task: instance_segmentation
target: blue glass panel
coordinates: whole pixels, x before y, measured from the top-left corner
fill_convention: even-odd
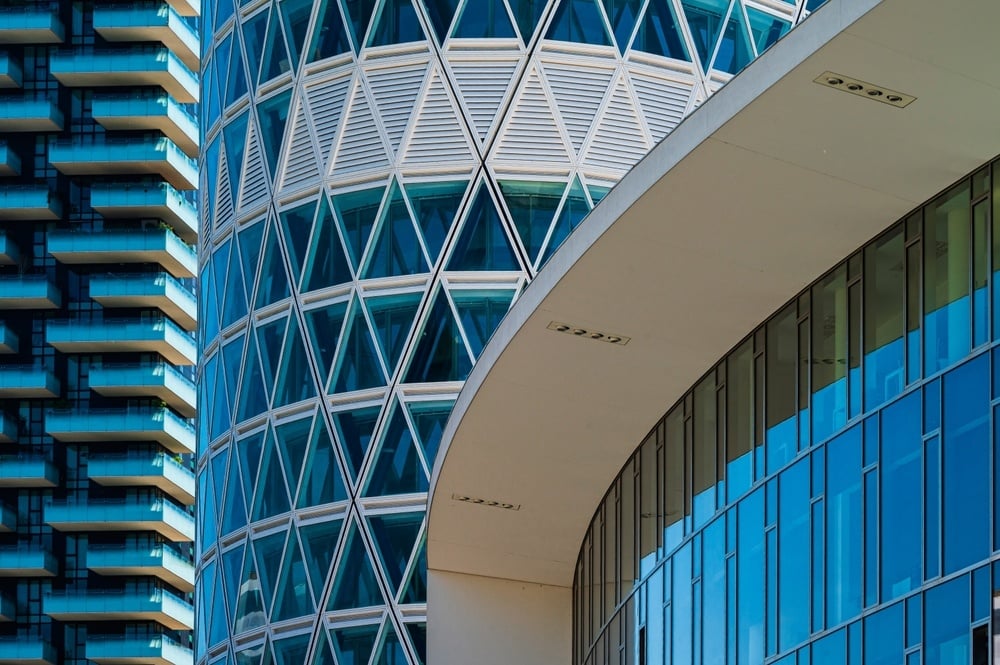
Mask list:
[[[221,515],[221,510],[224,502],[226,473],[228,468],[228,458],[229,450],[228,448],[211,458],[210,466],[211,468],[211,488],[213,492],[214,502],[219,512],[212,515],[213,521],[217,515]],[[207,531],[207,524],[206,527],[206,533],[211,533],[214,539],[215,533],[214,523],[211,531]]]
[[[258,309],[288,297],[291,293],[284,261],[279,247],[277,243],[277,229],[272,225],[266,237],[260,275],[254,304],[254,308]]]
[[[988,355],[980,356],[945,375],[943,389],[944,405],[942,443],[943,481],[942,487],[943,513],[944,574],[955,572],[987,557],[992,548],[989,537],[990,523],[990,452]]]
[[[330,435],[321,418],[317,419],[311,440],[310,447],[303,471],[302,485],[300,489],[296,508],[302,508],[321,505],[346,499],[347,493],[340,475]],[[319,590],[315,596],[319,598]]]
[[[736,647],[737,665],[760,665],[764,658],[764,581],[761,573],[764,569],[764,510],[763,491],[759,489],[738,504],[737,583],[737,640]],[[837,665],[843,665],[842,659]]]
[[[906,604],[906,648],[910,648],[918,645],[922,640],[922,621],[923,617],[922,604],[922,597],[919,593],[907,599]]]
[[[293,64],[287,50],[282,28],[276,12],[272,12],[268,27],[258,83],[260,85],[291,70]]]
[[[278,4],[288,43],[291,50],[292,60],[292,69],[297,69],[300,56],[302,52],[306,33],[308,29],[312,4],[311,0],[280,0]]]
[[[534,32],[538,25],[539,19],[547,4],[547,0],[507,0],[513,14],[523,41],[526,45],[531,40]]]
[[[215,20],[214,25],[217,32],[233,14],[234,10],[233,0],[218,0],[218,5],[215,14]],[[211,25],[211,23],[206,22],[206,25]]]
[[[418,659],[418,665],[424,665],[426,662],[426,623],[406,623],[407,630]]]
[[[281,147],[290,105],[291,90],[289,89],[257,104],[257,109],[261,132],[261,140],[270,170],[271,176],[275,178],[277,162],[281,152]]]
[[[730,4],[730,0],[683,0],[682,4],[689,28],[703,68],[707,70],[709,61],[713,54]]]
[[[367,451],[380,411],[378,407],[370,407],[352,411],[336,412],[333,417],[341,447],[345,452],[354,478],[356,478]]]
[[[632,48],[638,50],[680,60],[690,61],[690,56],[687,51],[673,7],[669,0],[651,0],[636,35]],[[599,197],[594,195],[594,187],[590,187],[595,204],[607,192],[606,187]]]
[[[279,220],[293,272],[296,280],[301,273],[313,225],[313,220],[316,209],[316,202],[312,201],[291,209],[283,211],[279,216]]]
[[[546,35],[547,39],[575,42],[589,44],[610,46],[612,42],[604,21],[601,9],[595,0],[561,0]]]
[[[352,524],[345,547],[337,566],[337,571],[327,610],[334,610],[381,605],[383,601],[376,578],[357,527]]]
[[[825,576],[825,503],[823,499],[819,499],[812,504],[811,511],[812,515],[811,534],[811,564],[812,618],[811,627],[813,632],[822,630],[825,626],[824,618],[825,600],[825,588],[824,584]]]
[[[353,276],[329,205],[325,197],[322,197],[320,203],[312,241],[302,279],[302,290],[306,292],[350,282]]]
[[[471,370],[472,362],[466,350],[457,325],[443,290],[439,290],[432,308],[424,324],[424,329],[411,360],[405,376],[405,383],[416,383],[465,380]]]
[[[499,181],[500,190],[529,259],[534,264],[537,260],[548,231],[553,221],[565,188],[563,183],[539,181]]]
[[[344,301],[320,308],[304,311],[304,317],[316,360],[320,365],[320,373],[324,376],[329,373],[333,365],[338,341],[346,314],[348,302]]]
[[[315,610],[308,586],[304,563],[296,534],[297,530],[292,526],[283,561],[271,618],[272,623],[310,614]],[[301,657],[287,662],[297,664],[305,662],[305,652],[310,637],[308,634],[300,636],[306,640],[302,646]],[[280,662],[278,644],[292,644],[290,639],[275,643],[276,661]]]
[[[925,442],[924,453],[924,547],[925,557],[924,578],[928,579],[938,576],[940,572],[941,529],[941,449],[939,437],[935,436]]]
[[[978,621],[988,619],[990,613],[991,599],[990,566],[984,566],[973,571],[973,589],[972,600],[973,610],[972,621]]]
[[[396,494],[408,494],[428,491],[428,479],[420,460],[415,442],[407,424],[401,408],[397,404],[394,408],[389,424],[382,436],[374,466],[366,484],[364,496],[384,496]]]
[[[349,19],[356,51],[359,50],[367,32],[370,20],[375,10],[376,0],[341,0],[346,8],[346,14]]]
[[[247,518],[243,479],[238,462],[238,455],[231,453],[230,458],[228,479],[224,501],[222,501],[222,520],[221,527],[222,533],[231,533],[247,525]]]
[[[281,465],[275,445],[270,445],[265,447],[252,513],[252,520],[256,521],[287,512],[291,507],[281,469]]]
[[[969,620],[970,614],[969,581],[966,575],[945,584],[933,587],[925,593],[925,614],[924,621],[925,631],[923,647],[924,661],[927,665],[951,665],[970,662],[970,637]]]
[[[940,425],[941,399],[940,379],[936,379],[924,385],[923,394],[924,407],[923,416],[923,428],[924,433],[930,433],[938,429]]]
[[[281,361],[281,368],[277,378],[274,400],[274,408],[286,405],[306,399],[315,395],[315,388],[311,378],[311,372],[302,339],[297,320],[292,318],[290,324]]]
[[[406,194],[410,201],[427,250],[431,257],[432,263],[436,263],[447,235],[452,225],[468,184],[465,180],[459,181],[409,184],[405,186]]]
[[[241,258],[234,244],[233,250],[230,254],[230,259],[227,271],[224,306],[221,324],[222,329],[227,328],[238,320],[247,315],[248,311],[248,302],[244,288],[245,280],[243,275]],[[229,383],[231,387],[236,383]]]
[[[886,408],[882,415],[881,515],[882,523],[881,562],[881,593],[883,602],[890,601],[921,585],[922,512],[913,508],[922,504],[922,443],[918,416],[920,407],[919,394],[912,394]]]
[[[247,347],[247,354],[244,364],[245,368],[243,380],[241,384],[236,422],[242,422],[267,410],[268,406],[267,393],[264,387],[261,366],[257,351],[256,344],[251,340]]]
[[[516,38],[516,34],[505,6],[502,0],[472,0],[466,2],[453,30],[452,36],[458,38],[472,38],[476,39],[491,38]]]
[[[224,143],[226,154],[228,172],[233,202],[237,201],[240,189],[240,177],[246,140],[246,133],[249,114],[245,111],[225,126],[223,130]]]
[[[322,631],[319,634],[318,643],[316,647],[313,660],[311,665],[337,665],[333,655],[329,641],[326,632]]]
[[[468,271],[503,270],[519,270],[519,265],[517,259],[504,231],[500,216],[493,203],[486,186],[480,185],[452,254],[447,263],[447,270]]]
[[[786,307],[766,325],[766,411],[765,416],[767,473],[774,473],[793,458],[797,451],[796,413],[797,397],[796,378],[798,374],[798,337],[795,306]]]
[[[514,290],[463,290],[455,289],[451,293],[461,324],[474,356],[478,358],[485,345],[507,312],[514,297]]]
[[[769,48],[791,28],[791,23],[750,6],[746,6],[747,15],[749,19],[751,32],[757,54],[761,54]]]
[[[363,278],[380,278],[421,273],[429,270],[401,190],[398,184],[393,181],[380,221],[373,250],[368,259]]]
[[[238,634],[258,627],[265,624],[266,618],[266,611],[263,597],[261,593],[261,580],[254,562],[253,548],[248,546],[244,560],[244,566],[239,587],[239,592],[234,619],[234,634]]]
[[[368,625],[332,630],[332,640],[339,665],[367,665],[374,647],[379,628],[378,624]]]
[[[443,43],[447,37],[449,28],[459,3],[459,0],[423,0],[424,7],[435,33],[438,43]]]
[[[205,128],[211,127],[220,116],[222,100],[219,90],[219,79],[221,74],[223,86],[225,82],[225,76],[228,72],[228,65],[232,42],[232,35],[230,32],[217,46],[212,58],[204,67],[202,92],[204,96],[203,106],[199,109],[206,114],[202,117],[202,123]]]
[[[384,385],[385,381],[372,338],[359,303],[355,303],[352,309],[350,321],[341,344],[339,353],[340,357],[331,382],[332,392],[340,393],[366,389]]]
[[[289,486],[294,489],[297,485],[309,438],[313,419],[307,417],[275,426],[275,439]]]
[[[371,233],[382,198],[384,187],[378,187],[369,189],[337,195],[333,197],[334,208],[342,225],[343,235],[348,248],[353,267],[357,269]]]
[[[264,433],[258,432],[245,438],[239,440],[235,447],[240,459],[240,464],[243,471],[249,494],[256,485],[264,443]]]
[[[208,145],[204,152],[205,159],[203,169],[206,175],[206,180],[208,192],[218,192],[219,182],[218,178],[219,174],[219,170],[220,150],[222,146],[221,133],[216,135]],[[207,203],[207,208],[203,218],[205,221],[206,226],[212,223],[215,219],[215,211],[216,195],[211,194],[206,197]]]
[[[223,97],[223,107],[226,108],[248,93],[248,79],[243,54],[238,37],[238,32],[234,30],[234,40],[225,93]],[[229,0],[220,0],[223,4],[227,4]]]
[[[864,537],[865,541],[864,552],[865,606],[870,607],[878,603],[879,582],[878,573],[879,542],[878,503],[878,475],[876,470],[870,470],[864,474],[863,480],[864,488]]]
[[[244,266],[243,274],[245,291],[249,297],[253,294],[256,277],[260,261],[261,249],[265,227],[265,223],[259,221],[244,227],[238,232],[239,253]]]
[[[739,4],[735,4],[725,30],[719,44],[717,53],[712,68],[734,74],[738,73],[752,61],[754,56],[750,45],[749,36]]]
[[[384,626],[381,643],[374,659],[371,665],[408,665],[408,660],[406,657],[405,652],[392,626],[391,620],[387,619]]]
[[[222,564],[221,569],[229,608],[234,614],[236,609],[240,590],[240,580],[239,576],[243,562],[243,554],[244,548],[242,544],[239,545],[223,553],[221,557]]]
[[[369,312],[382,353],[388,367],[395,368],[399,361],[404,346],[411,329],[423,295],[419,292],[413,292],[398,295],[368,298],[365,302]]]
[[[846,373],[848,362],[848,299],[846,266],[842,265],[811,288],[811,348],[812,362],[809,376],[812,385],[811,412],[814,441],[822,441],[841,429],[847,420],[847,386]],[[805,346],[805,340],[801,340],[800,348]]]
[[[812,645],[811,654],[811,661],[812,665],[844,665],[847,661],[846,653],[847,641],[846,630],[841,629],[817,641]]]
[[[376,47],[425,40],[424,35],[411,0],[381,0],[382,4],[377,15],[374,20],[374,27],[368,39],[367,47]]]
[[[279,318],[258,326],[256,330],[259,351],[262,359],[262,365],[264,369],[264,381],[268,389],[268,393],[272,392],[288,320],[287,318]]]
[[[424,515],[423,511],[412,513],[399,513],[369,517],[369,521],[384,569],[394,590],[398,590],[408,563],[412,554]]]
[[[277,639],[272,642],[274,653],[274,659],[275,665],[298,665],[306,662],[306,656],[308,649],[311,636],[309,633],[283,639]],[[298,616],[294,614],[290,616]]]
[[[703,546],[703,568],[702,572],[703,590],[703,621],[702,628],[704,636],[702,660],[703,665],[726,665],[726,609],[727,599],[726,570],[726,519],[723,517],[712,522],[704,531]]]
[[[779,604],[778,651],[784,651],[804,641],[810,633],[809,614],[802,609],[809,607],[810,571],[810,554],[808,545],[810,538],[810,464],[808,459],[803,459],[780,475],[780,497],[778,523],[779,570],[778,574]]]
[[[924,278],[925,374],[930,375],[954,363],[969,353],[971,344],[971,331],[969,289],[971,231],[969,204],[969,185],[967,181],[943,195],[925,208],[924,249]]]
[[[255,554],[258,577],[265,604],[269,609],[272,604],[274,590],[278,579],[279,569],[282,557],[282,551],[286,541],[287,533],[282,531],[259,538],[253,541],[253,550]]]
[[[411,402],[407,405],[413,423],[416,429],[416,433],[424,452],[424,458],[432,469],[443,431],[453,406],[453,402],[449,401],[445,402],[435,401],[431,402]]]
[[[674,554],[672,562],[672,589],[671,662],[682,663],[694,662],[692,641],[694,600],[692,596],[692,546],[689,541]]]
[[[264,10],[257,13],[248,20],[242,24],[243,30],[243,39],[251,68],[250,75],[250,81],[257,81],[261,64],[257,60],[264,51],[264,47],[270,10],[270,5],[267,5]]]
[[[426,542],[422,540],[410,573],[410,577],[399,600],[403,603],[425,603],[427,599],[427,571]]]
[[[577,177],[569,188],[565,201],[551,232],[541,264],[547,262],[559,247],[590,211],[590,206],[583,188]]]
[[[861,613],[862,590],[862,534],[859,527],[862,523],[861,470],[861,432],[859,427],[854,427],[827,443],[827,489],[826,498],[827,514],[826,611],[827,625],[834,626]]]
[[[351,48],[336,0],[322,0],[319,11],[316,25],[310,44],[307,61],[312,62],[349,52]]]
[[[635,26],[642,4],[641,0],[602,0],[606,13],[611,25],[614,36],[620,52],[624,54]]]

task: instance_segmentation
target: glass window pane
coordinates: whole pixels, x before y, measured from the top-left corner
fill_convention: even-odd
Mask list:
[[[922,529],[921,512],[913,507],[921,505],[922,487],[922,447],[919,414],[920,405],[919,394],[913,393],[904,399],[893,404],[884,411],[882,416],[881,515],[882,522],[881,555],[881,593],[883,602],[889,601],[919,587],[921,579],[921,539]]]
[[[924,249],[924,310],[926,330],[925,351],[925,369],[928,374],[944,368],[968,354],[970,347],[969,279],[970,239],[969,186],[967,181],[945,194],[925,208]]]
[[[925,634],[923,647],[926,665],[951,665],[970,662],[970,641],[969,618],[970,614],[969,593],[969,581],[967,575],[929,590],[925,596]]]
[[[904,641],[903,634],[904,630],[903,621],[903,603],[898,603],[866,618],[864,622],[864,659],[865,665],[896,665],[903,662]]]
[[[664,544],[668,553],[679,544],[683,535],[685,463],[684,458],[684,425],[682,408],[675,408],[667,417],[665,423],[665,477],[663,485],[664,489]]]
[[[793,457],[796,451],[796,415],[797,337],[796,312],[794,305],[790,305],[768,322],[766,332],[766,418],[767,436],[766,440],[768,472],[778,469]]]
[[[738,505],[737,590],[739,601],[737,611],[737,641],[736,648],[738,665],[759,665],[764,659],[764,582],[761,572],[764,568],[764,511],[763,490],[757,490]]]
[[[865,249],[864,300],[865,408],[870,409],[898,394],[904,385],[904,346],[903,342],[905,289],[903,266],[903,235],[901,226],[896,231],[877,241]]]
[[[748,489],[752,481],[752,469],[753,407],[754,401],[753,378],[753,355],[752,340],[747,340],[730,355],[726,363],[726,389],[727,393],[726,432],[727,467],[725,474],[729,501],[732,501]]]
[[[827,443],[827,566],[826,575],[827,625],[836,625],[859,614],[861,609],[862,569],[862,535],[859,527],[862,523],[861,502],[861,431],[859,427],[855,427]]]
[[[715,489],[717,453],[716,448],[716,388],[714,371],[695,387],[693,397],[694,403],[693,440],[693,501],[695,528],[701,526],[715,511]]]
[[[820,441],[831,435],[845,423],[847,418],[847,391],[846,380],[848,336],[846,266],[842,265],[812,289],[812,357],[811,361],[813,432],[814,440]]]
[[[809,545],[810,537],[810,493],[809,489],[810,459],[803,459],[780,475],[778,528],[779,566],[778,576],[779,602],[779,613],[778,650],[784,651],[804,641],[810,633],[809,617],[810,561]]]

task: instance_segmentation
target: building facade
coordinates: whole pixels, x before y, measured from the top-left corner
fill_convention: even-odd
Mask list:
[[[194,498],[196,319],[195,279],[198,219],[193,192],[197,186],[199,68],[198,1],[174,0],[133,5],[93,2],[11,2],[0,8],[0,499],[0,662],[48,664],[155,662],[179,665],[193,662]]]
[[[498,323],[561,243],[622,176],[687,115],[820,3],[790,2],[635,0],[250,1],[220,0],[204,12],[204,147],[202,163],[201,346],[199,457],[198,661],[252,663],[426,663],[426,501],[437,449],[456,396]]]

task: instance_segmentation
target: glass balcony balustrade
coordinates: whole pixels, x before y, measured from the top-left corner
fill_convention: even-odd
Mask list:
[[[107,130],[147,130],[160,132],[172,141],[189,157],[197,159],[199,143],[199,133],[196,119],[181,106],[167,95],[162,93],[137,94],[95,94],[92,104],[92,117]],[[0,127],[4,126],[0,115]]]
[[[47,488],[59,486],[60,478],[58,470],[49,460],[41,456],[19,455],[0,456],[0,488]]]
[[[56,309],[60,307],[62,302],[62,296],[57,286],[45,275],[2,275],[0,279],[0,310],[51,309]]]
[[[157,316],[138,319],[109,319],[102,321],[72,320],[51,320],[46,323],[46,341],[57,350],[72,353],[100,353],[137,352],[158,353],[170,362],[179,365],[193,365],[196,361],[196,349],[194,337],[166,318]]]
[[[196,298],[190,289],[166,273],[132,273],[124,274],[93,275],[90,281],[90,297],[107,308],[125,307],[130,308],[146,307],[157,308],[186,330],[192,331],[196,328],[197,306]]]
[[[64,41],[65,34],[64,27],[59,19],[57,7],[45,4],[34,5],[29,4],[0,7],[0,44],[45,44],[60,43]]]
[[[19,263],[21,253],[18,247],[5,231],[0,230],[0,265],[15,265]]]
[[[18,523],[18,516],[17,511],[6,505],[0,505],[0,532],[10,533],[15,531]]]
[[[16,417],[0,411],[0,442],[13,442],[17,440],[19,427]]]
[[[81,411],[68,410],[62,411],[50,411],[46,414],[45,431],[54,438],[63,442],[141,441],[156,442],[171,452],[192,454],[195,450],[195,431],[193,426],[167,408],[156,408],[113,409]]]
[[[60,51],[50,56],[50,74],[67,87],[106,87],[159,86],[181,103],[197,103],[199,91],[198,76],[165,46],[146,46],[124,45],[118,49],[82,48]]]
[[[193,605],[166,590],[152,589],[146,592],[88,589],[82,590],[52,591],[43,596],[43,612],[54,619],[63,621],[155,621],[168,628],[176,630],[191,630],[193,626]]]
[[[21,170],[21,162],[18,156],[8,145],[6,141],[0,140],[0,176],[12,176],[19,175]]]
[[[194,656],[191,649],[165,636],[136,637],[87,635],[85,658],[99,665],[119,665],[123,663],[140,662],[155,665],[192,665]]]
[[[188,198],[167,183],[151,184],[125,183],[94,183],[91,188],[91,207],[107,219],[130,218],[151,218],[160,219],[170,225],[177,236],[188,243],[196,243],[198,236],[198,216],[193,200]]]
[[[12,599],[6,595],[0,595],[0,622],[10,622],[15,620],[16,614],[16,604],[13,599]]]
[[[87,569],[104,576],[154,576],[187,593],[193,590],[195,569],[191,561],[168,546],[161,544],[153,545],[133,543],[119,545],[91,545],[86,554]]]
[[[94,8],[93,19],[95,31],[109,42],[160,42],[168,48],[192,71],[198,71],[200,58],[200,42],[196,28],[173,7],[165,2],[142,2],[133,4],[123,4],[98,6]]]
[[[0,131],[7,132],[14,132],[59,131],[63,129],[64,116],[53,99],[19,97],[6,95],[0,98]]]
[[[195,524],[193,515],[163,498],[154,496],[145,499],[135,498],[124,500],[54,501],[44,506],[44,521],[58,531],[67,532],[125,532],[132,531],[155,532],[173,541],[190,542],[194,540]]]
[[[27,364],[25,365],[0,365],[0,397],[9,398],[54,398],[60,395],[60,384],[59,380],[52,371],[38,364]],[[0,279],[0,290],[4,287]]]
[[[57,170],[67,175],[124,175],[145,174],[158,175],[178,189],[191,190],[197,187],[197,166],[195,161],[186,154],[170,139],[156,135],[139,137],[105,137],[90,139],[79,137],[72,139],[56,139],[49,144],[49,161]]]
[[[19,346],[19,339],[15,332],[4,322],[0,322],[0,354],[8,354],[17,353]]]
[[[22,84],[22,71],[19,60],[14,56],[7,52],[0,52],[0,89],[9,88],[19,88]]]
[[[0,665],[56,665],[59,661],[57,648],[37,636],[30,635],[0,636]]]
[[[56,557],[50,552],[45,550],[36,543],[22,543],[14,546],[0,546],[0,578],[21,577],[55,577],[59,572],[59,563]]]
[[[87,477],[102,486],[154,486],[184,505],[194,505],[195,479],[193,471],[167,454],[154,452],[146,453],[135,452],[124,454],[108,454],[92,453],[89,458],[87,468]]]
[[[53,221],[61,218],[63,208],[60,200],[46,186],[26,185],[5,185],[0,187],[0,220],[21,221]],[[4,102],[0,99],[0,117],[3,113]],[[3,131],[3,122],[0,118],[0,131]]]
[[[90,264],[155,263],[161,265],[174,277],[183,278],[194,277],[197,263],[194,248],[185,243],[168,228],[144,230],[106,230],[98,232],[51,231],[47,236],[47,250],[62,264]]]

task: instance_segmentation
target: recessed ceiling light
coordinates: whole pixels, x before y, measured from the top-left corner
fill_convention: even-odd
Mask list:
[[[547,329],[593,340],[600,341],[623,346],[629,342],[631,338],[625,336],[606,333],[569,325],[564,323],[554,321],[547,325]]]
[[[904,108],[914,101],[916,97],[880,86],[827,71],[813,80],[823,86],[848,92],[852,94],[884,103],[899,108]]]
[[[520,509],[521,505],[503,501],[488,499],[461,494],[453,493],[451,499],[461,502],[490,507],[493,507],[516,511]]]

